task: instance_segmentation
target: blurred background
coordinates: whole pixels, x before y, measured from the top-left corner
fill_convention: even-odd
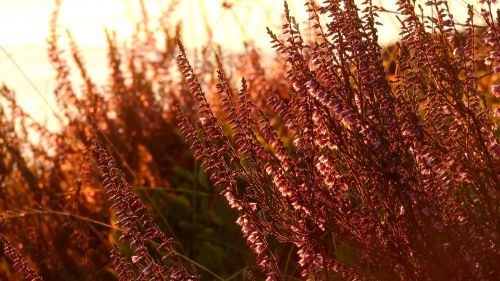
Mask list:
[[[47,116],[48,106],[43,99],[47,99],[49,103],[55,103],[51,95],[55,73],[48,61],[46,51],[46,40],[49,20],[55,4],[53,0],[0,0],[0,11],[0,81],[6,82],[9,87],[15,90],[20,104],[24,107],[38,120],[44,122]],[[244,42],[252,41],[256,47],[265,53],[271,50],[268,36],[265,31],[266,26],[278,31],[282,18],[276,15],[283,14],[283,0],[178,0],[175,11],[171,16],[171,24],[182,21],[183,42],[190,48],[203,46],[209,40],[222,46],[225,51],[237,52],[242,49]],[[94,80],[99,83],[107,78],[107,64],[103,63],[106,57],[106,48],[105,29],[116,31],[119,39],[129,38],[135,29],[135,23],[140,22],[141,12],[139,1],[133,0],[63,0],[59,21],[60,27],[71,31],[79,46],[89,67],[88,71]],[[380,42],[386,45],[396,41],[398,37],[398,25],[395,16],[389,13],[383,13],[379,19],[383,26],[380,33]],[[173,1],[145,0],[145,4],[153,23]],[[304,0],[292,0],[288,3],[293,14],[302,21],[308,19],[303,7]],[[458,19],[465,17],[467,0],[450,1],[451,10]],[[378,5],[390,10],[394,10],[395,1],[378,0]],[[53,126],[52,122],[46,122],[49,127]]]

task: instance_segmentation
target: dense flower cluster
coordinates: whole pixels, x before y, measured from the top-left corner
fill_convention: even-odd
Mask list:
[[[425,4],[433,10],[433,15],[418,14],[412,1],[401,0],[397,2],[401,25],[401,41],[397,46],[394,72],[390,73],[385,69],[377,36],[377,13],[381,10],[367,0],[361,12],[353,0],[327,0],[320,6],[309,0],[306,4],[316,37],[307,43],[285,2],[285,23],[283,27],[283,39],[268,30],[275,48],[283,55],[287,65],[287,78],[292,88],[289,98],[284,99],[271,95],[267,102],[279,117],[276,127],[267,116],[271,113],[255,107],[248,96],[245,79],[239,92],[234,94],[223,72],[219,72],[218,92],[232,132],[228,136],[212,111],[182,46],[177,60],[198,108],[196,125],[180,110],[179,125],[196,156],[232,206],[242,214],[238,222],[259,266],[270,281],[283,278],[267,242],[272,237],[281,242],[294,244],[304,278],[327,280],[339,275],[350,280],[494,280],[498,273],[498,248],[500,184],[500,148],[483,94],[479,91],[477,67],[482,61],[477,53],[478,35],[490,49],[485,62],[495,67],[498,62],[499,25],[487,10],[483,13],[487,25],[485,34],[478,34],[471,5],[464,32],[460,33],[445,1],[429,1]],[[494,85],[492,91],[496,96],[499,86]]]

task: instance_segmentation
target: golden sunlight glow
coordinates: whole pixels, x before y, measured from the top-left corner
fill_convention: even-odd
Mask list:
[[[47,104],[36,91],[50,101],[50,91],[54,74],[46,57],[46,46],[45,42],[48,32],[48,24],[54,5],[54,0],[1,0],[0,19],[0,80],[16,91],[21,104],[40,119],[47,110]],[[211,28],[213,42],[221,44],[225,50],[237,51],[242,48],[244,41],[253,41],[260,49],[270,49],[269,39],[265,31],[266,25],[279,32],[284,1],[278,0],[181,0],[171,22],[182,21],[183,29],[183,40],[187,46],[198,47],[204,44],[208,39],[207,25]],[[104,29],[115,30],[120,38],[125,39],[133,33],[135,23],[141,19],[139,0],[63,0],[59,21],[61,30],[66,29],[70,30],[83,52],[93,78],[99,83],[106,78],[106,53]],[[391,14],[383,14],[380,20],[384,25],[380,33],[380,42],[389,42],[397,39],[396,19]],[[153,22],[170,3],[170,0],[144,0],[146,6]],[[308,17],[303,8],[304,0],[289,0],[290,11],[302,22]],[[465,0],[455,0],[451,5],[453,12],[464,15]],[[394,9],[394,1],[373,1],[382,5],[388,9]],[[26,81],[26,75],[33,82],[34,87]]]

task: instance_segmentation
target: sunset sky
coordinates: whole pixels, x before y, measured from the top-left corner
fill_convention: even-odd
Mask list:
[[[50,93],[54,76],[54,72],[47,60],[45,40],[48,32],[48,24],[54,5],[53,0],[0,0],[0,48],[0,81],[16,90],[20,103],[28,109],[37,119],[43,120],[47,107],[46,103],[27,81],[12,61],[3,50],[11,54],[12,58],[25,73],[44,97],[51,101]],[[184,41],[187,46],[201,46],[206,40],[206,25],[212,28],[215,42],[222,44],[226,50],[237,51],[242,47],[243,40],[253,40],[259,48],[266,49],[270,48],[269,39],[265,32],[266,25],[279,32],[284,1],[262,0],[235,0],[231,1],[213,0],[181,0],[172,22],[182,20],[184,28]],[[106,54],[104,28],[115,30],[120,38],[126,38],[134,31],[134,23],[140,19],[139,0],[63,0],[59,22],[62,28],[68,28],[72,32],[83,52],[90,71],[96,81],[105,81],[107,73],[105,59]],[[396,19],[386,14],[381,19],[383,26],[380,33],[381,41],[386,43],[397,39]],[[145,0],[151,18],[155,19],[165,7],[169,5],[170,0]],[[289,0],[289,4],[293,14],[303,22],[308,16],[303,12],[303,0]],[[466,0],[451,1],[452,9],[459,18],[464,16]],[[381,1],[377,1],[389,9],[394,9],[394,1]],[[232,4],[231,9],[223,8],[223,1]]]

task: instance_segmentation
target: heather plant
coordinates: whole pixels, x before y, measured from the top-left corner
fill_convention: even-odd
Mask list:
[[[51,132],[42,124],[36,121],[16,103],[15,93],[6,87],[1,88],[1,133],[0,138],[2,199],[0,209],[2,222],[0,226],[1,232],[21,246],[23,255],[35,265],[38,272],[48,280],[80,280],[87,277],[96,280],[109,280],[113,278],[111,260],[115,262],[120,259],[115,250],[110,261],[109,250],[115,242],[128,259],[133,246],[118,241],[122,229],[112,224],[116,215],[108,211],[108,204],[101,186],[101,174],[89,148],[96,139],[117,157],[116,166],[124,171],[124,175],[132,188],[152,210],[152,215],[161,230],[179,241],[181,255],[195,259],[200,265],[222,276],[229,276],[252,264],[251,257],[234,223],[236,216],[218,196],[184,144],[176,128],[174,113],[175,105],[191,108],[192,101],[186,93],[184,82],[171,69],[175,66],[176,38],[180,37],[180,25],[171,23],[169,16],[175,8],[175,1],[166,9],[157,23],[164,34],[153,33],[157,28],[142,4],[142,18],[137,27],[137,31],[128,43],[120,43],[113,31],[107,31],[109,78],[105,85],[98,85],[90,75],[84,58],[69,30],[62,33],[57,21],[61,3],[57,1],[50,25],[50,33],[47,41],[49,58],[56,71],[55,106],[49,105],[61,130]],[[199,65],[206,69],[207,79],[211,79],[215,57],[207,47],[200,57]],[[231,61],[229,55],[218,52],[220,60]],[[2,267],[0,276],[9,276],[11,270]],[[200,270],[200,277],[211,276],[207,271]],[[64,38],[68,39],[68,48],[64,44]]]
[[[116,161],[111,157],[107,153],[102,147],[97,146],[95,151],[104,180],[103,182],[108,199],[112,204],[112,208],[116,210],[116,214],[118,218],[117,225],[124,228],[120,237],[120,241],[128,244],[132,247],[134,254],[131,259],[134,264],[140,269],[140,273],[136,275],[133,270],[133,266],[131,266],[115,247],[112,251],[112,255],[113,263],[118,274],[119,280],[130,280],[134,279],[139,280],[145,279],[150,280],[197,280],[198,278],[189,274],[186,270],[180,263],[179,258],[173,247],[174,242],[161,231],[152,218],[146,207],[140,199],[132,190],[131,186],[126,182],[123,172],[116,168]],[[148,249],[148,245],[155,242],[160,245],[156,249],[157,253],[166,250],[166,254],[162,255],[161,261],[156,260],[152,255]],[[169,265],[165,266],[161,263],[166,263]]]
[[[362,12],[352,0],[342,1],[326,1],[320,6],[311,1],[305,3],[318,38],[306,43],[295,17],[291,16],[286,4],[282,38],[268,30],[272,43],[286,61],[288,81],[292,87],[289,99],[281,99],[271,94],[267,102],[281,119],[274,127],[264,112],[253,104],[248,94],[246,80],[242,80],[240,92],[234,93],[223,72],[219,72],[218,90],[231,130],[227,134],[213,112],[181,43],[178,62],[199,111],[195,124],[180,110],[179,126],[195,155],[232,207],[240,212],[237,222],[267,281],[285,279],[269,243],[270,238],[294,245],[304,278],[318,280],[346,279],[351,280],[493,280],[498,276],[499,190],[500,147],[494,134],[496,130],[484,92],[479,91],[478,69],[482,66],[492,69],[486,76],[498,74],[500,22],[493,19],[490,1],[483,1],[482,15],[487,29],[479,34],[472,7],[468,6],[469,16],[461,32],[445,1],[429,1],[425,4],[434,12],[430,15],[416,9],[412,1],[398,1],[398,14],[401,24],[401,40],[397,46],[394,74],[385,70],[377,34],[377,6],[366,0]],[[486,55],[478,52],[478,44],[485,44]],[[498,86],[492,86],[491,93],[497,95]],[[285,146],[285,138],[293,140]]]
[[[492,1],[481,1],[481,15],[476,15],[471,5],[465,23],[453,18],[445,1],[428,1],[430,16],[412,1],[399,0],[397,11],[388,11],[367,1],[358,7],[353,0],[317,2],[306,0],[312,36],[305,36],[286,6],[281,36],[267,30],[279,56],[270,60],[249,42],[242,54],[229,54],[220,46],[206,45],[199,52],[185,48],[176,40],[182,38],[180,26],[168,20],[178,1],[173,1],[157,21],[150,18],[143,2],[136,33],[124,44],[113,31],[107,31],[109,77],[105,85],[98,85],[89,74],[88,66],[69,30],[62,34],[57,22],[60,4],[57,0],[47,41],[49,58],[57,73],[53,111],[61,130],[54,132],[34,120],[16,102],[14,92],[6,87],[0,88],[0,233],[7,263],[0,263],[0,279],[17,280],[13,271],[28,280],[39,280],[36,271],[47,280],[244,280],[440,280],[495,280],[500,262],[498,251],[499,159],[498,130],[493,120],[498,120],[499,22],[492,9]],[[377,14],[395,12],[401,23],[400,43],[384,49],[378,44]],[[241,78],[240,90],[232,87]],[[191,150],[185,145],[177,124]],[[61,43],[67,37],[68,47]]]

